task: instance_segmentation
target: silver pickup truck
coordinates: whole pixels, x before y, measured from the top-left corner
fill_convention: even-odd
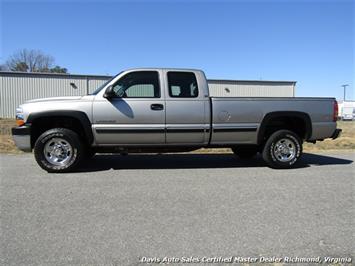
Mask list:
[[[50,172],[63,172],[72,170],[81,161],[99,152],[119,153],[138,152],[163,152],[188,151],[205,147],[213,148],[222,147],[230,147],[239,158],[245,159],[254,157],[259,151],[267,164],[273,168],[291,168],[301,156],[303,141],[314,142],[328,138],[336,139],[342,130],[336,128],[337,110],[337,101],[333,98],[242,98],[210,97],[208,85],[204,74],[201,70],[181,69],[142,68],[124,71],[114,77],[90,95],[78,97],[65,97],[30,100],[18,108],[16,118],[18,126],[12,130],[13,137],[18,148],[29,153],[33,148],[35,158],[40,167]]]

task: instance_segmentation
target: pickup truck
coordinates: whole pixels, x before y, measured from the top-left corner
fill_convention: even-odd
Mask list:
[[[33,149],[35,158],[40,167],[49,172],[63,172],[70,171],[86,158],[90,158],[96,153],[120,153],[145,152],[143,153],[190,151],[204,147],[208,148],[229,147],[241,159],[253,158],[259,152],[267,165],[273,168],[292,168],[302,155],[302,145],[304,141],[313,142],[330,138],[336,139],[342,131],[336,127],[339,106],[334,98],[250,98],[210,97],[208,85],[203,71],[188,69],[141,68],[128,70],[120,73],[104,84],[91,94],[78,97],[61,97],[30,100],[18,107],[16,113],[17,127],[12,129],[13,138],[19,149],[29,152]]]

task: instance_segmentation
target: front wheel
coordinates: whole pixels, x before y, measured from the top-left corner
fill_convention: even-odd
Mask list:
[[[49,172],[61,173],[62,172],[67,172],[73,169],[81,160],[83,156],[83,146],[77,133],[71,130],[64,128],[55,128],[44,132],[37,140],[34,146],[34,155],[37,162],[40,167],[45,170]]]
[[[272,168],[280,169],[284,169],[291,168],[298,160],[302,153],[302,142],[300,138],[294,132],[287,130],[278,130],[271,135],[266,142],[262,152],[262,156],[265,162]]]

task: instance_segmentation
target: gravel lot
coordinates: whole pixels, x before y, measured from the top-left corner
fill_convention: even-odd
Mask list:
[[[230,154],[219,154],[140,155],[118,156],[98,155],[76,173],[62,174],[48,174],[37,166],[31,154],[9,155],[0,154],[1,196],[1,264],[9,265],[145,265],[139,262],[141,257],[238,256],[298,256],[302,257],[317,256],[352,256],[354,251],[354,166],[355,152],[338,152],[323,154],[305,154],[299,168],[290,170],[273,170],[266,167],[260,158],[246,163],[237,160]]]

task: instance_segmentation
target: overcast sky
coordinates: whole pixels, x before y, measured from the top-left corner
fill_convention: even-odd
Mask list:
[[[1,49],[0,59],[2,63],[14,52],[22,48],[37,49],[54,56],[58,65],[68,68],[70,73],[89,74],[114,74],[127,68],[138,67],[182,67],[203,69],[209,78],[238,79],[297,80],[296,96],[330,96],[342,99],[342,84],[350,84],[347,97],[354,99],[354,4],[352,0],[315,1],[186,1],[54,1],[1,1]]]

